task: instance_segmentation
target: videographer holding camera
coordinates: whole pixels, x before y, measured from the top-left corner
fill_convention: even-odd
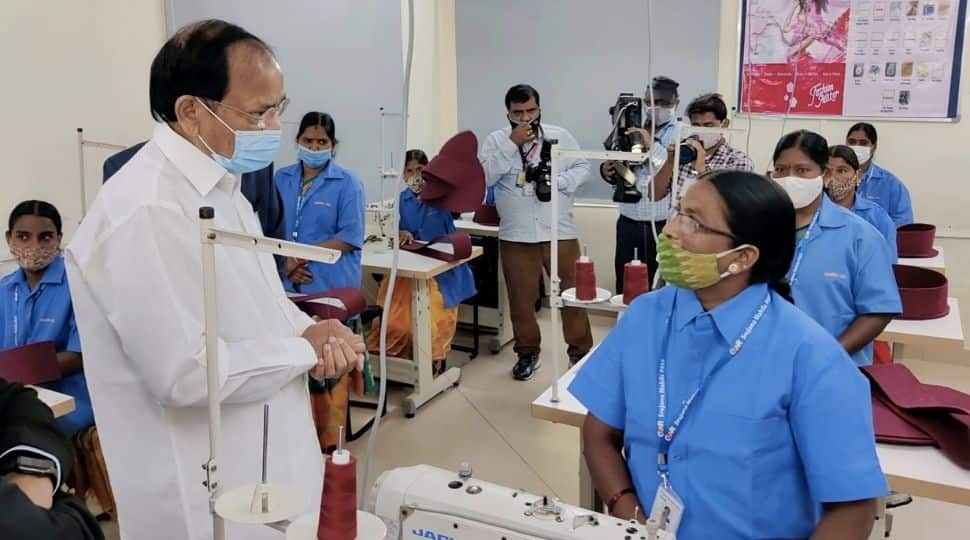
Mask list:
[[[654,225],[658,233],[663,229],[670,211],[669,189],[671,176],[668,172],[666,183],[661,183],[659,178],[664,169],[673,166],[665,164],[660,170],[656,170],[649,159],[643,165],[635,166],[631,171],[636,177],[636,187],[642,196],[638,202],[619,202],[619,216],[616,228],[616,247],[614,260],[617,292],[623,292],[623,269],[625,264],[633,259],[636,249],[638,258],[648,265],[651,283],[657,268],[656,247],[653,232]],[[673,142],[676,110],[679,103],[678,87],[679,83],[665,76],[657,76],[651,81],[654,110],[650,110],[650,91],[646,91],[643,128],[629,128],[641,133],[646,152],[654,141],[666,148]],[[607,161],[600,165],[600,174],[607,182],[616,183],[617,163]],[[655,120],[656,126],[650,124]]]
[[[504,97],[510,126],[492,132],[480,147],[479,158],[485,171],[487,185],[494,186],[496,206],[501,219],[499,229],[500,251],[509,298],[510,314],[515,340],[514,350],[519,357],[512,374],[516,380],[530,380],[540,365],[540,333],[535,314],[535,305],[539,297],[542,271],[550,266],[551,189],[559,189],[558,231],[559,235],[559,273],[562,291],[574,286],[574,262],[581,255],[572,210],[575,192],[586,178],[590,167],[588,161],[581,159],[562,159],[558,178],[552,179],[549,161],[551,146],[548,136],[556,132],[561,148],[579,149],[576,139],[563,128],[541,123],[540,96],[534,88],[524,83],[510,88]],[[575,361],[587,353],[593,343],[588,319],[584,310],[565,308],[562,312],[563,330],[570,360]]]

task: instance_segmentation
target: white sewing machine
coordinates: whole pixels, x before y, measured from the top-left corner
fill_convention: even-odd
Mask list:
[[[367,510],[379,516],[388,524],[389,538],[412,540],[422,539],[443,540],[641,540],[676,540],[673,534],[657,529],[655,522],[643,525],[618,519],[565,504],[553,499],[485,482],[472,477],[471,467],[464,464],[457,473],[426,465],[394,469],[383,473],[375,483],[370,494]]]

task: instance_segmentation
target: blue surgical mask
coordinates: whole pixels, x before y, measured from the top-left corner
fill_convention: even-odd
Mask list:
[[[235,134],[233,155],[229,158],[216,153],[199,134],[199,138],[209,151],[213,159],[231,173],[236,174],[242,174],[264,169],[274,161],[281,144],[281,130],[234,130],[200,100],[198,101],[203,107],[230,131]]]
[[[298,155],[299,159],[312,169],[319,169],[328,164],[332,156],[332,149],[328,149],[316,151],[311,150],[301,145],[298,145]]]

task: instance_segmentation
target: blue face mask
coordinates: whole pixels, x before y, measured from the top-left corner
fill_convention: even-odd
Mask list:
[[[298,158],[302,161],[309,167],[313,169],[320,169],[327,165],[332,156],[332,149],[328,149],[317,151],[313,151],[301,145],[298,145]]]
[[[281,144],[281,130],[262,130],[250,131],[233,129],[200,100],[198,101],[203,107],[230,131],[234,133],[234,151],[231,157],[227,158],[215,152],[199,134],[199,138],[209,151],[213,159],[231,173],[236,174],[242,174],[264,169],[272,163],[276,156]]]

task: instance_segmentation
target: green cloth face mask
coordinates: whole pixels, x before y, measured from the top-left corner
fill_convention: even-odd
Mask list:
[[[678,246],[666,235],[659,235],[657,248],[659,264],[659,272],[666,283],[683,288],[695,290],[702,289],[715,285],[724,278],[734,273],[729,271],[721,273],[718,268],[718,260],[727,255],[750,246],[745,244],[720,253],[695,253]]]

